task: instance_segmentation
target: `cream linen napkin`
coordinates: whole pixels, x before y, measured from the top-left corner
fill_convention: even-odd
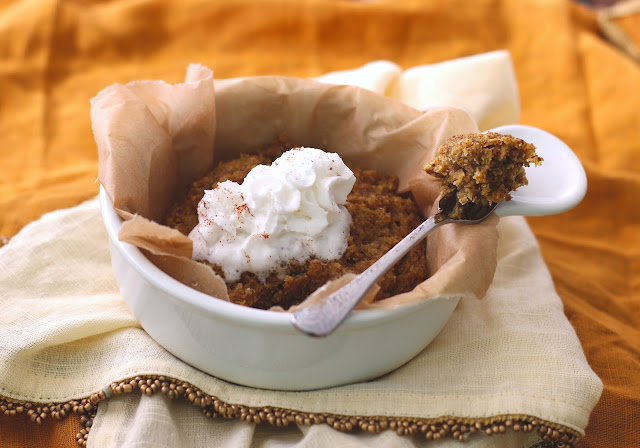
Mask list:
[[[220,447],[241,448],[245,447],[294,448],[411,448],[426,447],[451,448],[535,448],[541,441],[536,433],[515,433],[511,431],[496,437],[479,434],[462,443],[449,437],[436,442],[427,440],[422,437],[400,437],[393,431],[384,431],[378,434],[371,434],[366,432],[344,433],[330,429],[323,425],[291,425],[285,428],[280,428],[269,425],[250,425],[240,421],[227,421],[219,419],[203,423],[201,412],[189,405],[179,405],[159,395],[151,397],[135,395],[114,397],[101,405],[92,429],[89,447]]]
[[[272,407],[349,416],[429,419],[450,416],[478,419],[509,415],[531,417],[564,427],[569,434],[583,435],[591,410],[599,398],[603,385],[587,364],[575,332],[567,320],[533,236],[523,218],[504,218],[499,225],[498,269],[493,283],[484,300],[462,300],[449,323],[433,343],[406,366],[374,381],[314,392],[282,392],[255,390],[223,382],[186,365],[157,345],[137,324],[119,294],[111,272],[107,238],[95,199],[69,210],[56,211],[27,226],[0,250],[0,323],[0,396],[11,400],[44,403],[60,403],[90,396],[114,382],[140,375],[163,375],[190,383],[223,402],[255,407]],[[207,419],[185,400],[170,401],[160,394],[150,398],[127,393],[100,402],[88,445],[93,446],[311,446],[410,446],[427,444],[423,437],[400,437],[390,430],[377,435],[340,433],[323,424],[283,429]],[[537,434],[508,431],[501,437],[473,436],[469,446],[531,446],[541,440]],[[371,66],[360,69],[370,78],[369,88],[388,90],[390,85],[405,85],[401,74],[385,63],[383,69],[371,75]],[[509,107],[478,106],[468,103],[467,109],[491,117],[490,109],[500,108],[498,125],[515,121]],[[517,96],[501,100],[517,105]],[[499,89],[480,83],[478,89]],[[509,57],[500,52],[500,64]],[[504,76],[514,79],[510,68]],[[443,446],[459,443],[449,439]]]
[[[54,212],[27,226],[0,250],[0,305],[4,311],[0,317],[0,395],[20,401],[56,403],[89,396],[114,381],[140,375],[164,375],[188,382],[223,401],[257,407],[268,406],[345,415],[435,418],[445,416],[482,418],[505,414],[534,416],[583,434],[591,411],[600,396],[602,384],[589,367],[575,333],[565,316],[534,238],[523,218],[503,218],[499,225],[498,269],[492,285],[483,301],[463,299],[448,324],[431,345],[407,365],[375,381],[313,392],[282,392],[257,390],[226,383],[187,366],[162,349],[137,325],[119,294],[110,269],[108,238],[103,227],[97,199],[71,209]],[[163,396],[141,399],[136,393],[112,397],[102,402],[90,436],[90,447],[131,446],[148,440],[150,446],[203,445],[217,439],[224,446],[254,446],[267,437],[269,446],[321,446],[329,441],[364,446],[377,442],[382,446],[409,446],[427,443],[421,438],[401,438],[392,431],[373,436],[362,434],[349,438],[322,424],[317,428],[289,429],[283,433],[246,424],[206,419],[186,401],[169,401]],[[477,444],[484,440],[491,446],[526,446],[526,440],[539,440],[536,434],[509,433],[508,437],[470,437]]]

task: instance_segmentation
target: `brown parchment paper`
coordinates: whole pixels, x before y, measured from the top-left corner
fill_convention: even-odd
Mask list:
[[[190,239],[158,223],[170,205],[187,185],[212,168],[213,164],[275,140],[283,133],[296,144],[338,153],[348,165],[379,170],[399,176],[399,192],[412,192],[426,218],[434,212],[440,187],[439,182],[424,172],[423,167],[434,155],[437,148],[451,135],[478,131],[470,115],[460,109],[443,107],[419,111],[399,102],[357,87],[325,84],[310,80],[274,76],[239,78],[214,81],[212,71],[200,65],[189,65],[184,83],[172,85],[159,81],[140,81],[124,85],[115,84],[101,91],[91,102],[92,126],[99,153],[99,179],[124,222],[119,238],[140,247],[159,268],[180,281],[212,296],[228,300],[225,282],[209,268],[188,258]],[[364,300],[360,307],[393,307],[426,299],[437,295],[484,296],[494,275],[497,259],[497,216],[477,225],[446,225],[431,233],[426,241],[430,276],[412,291],[374,303]],[[327,288],[348,281],[348,276]]]

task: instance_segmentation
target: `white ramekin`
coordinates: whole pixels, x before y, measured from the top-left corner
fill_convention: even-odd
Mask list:
[[[119,241],[118,235],[122,222],[104,189],[100,187],[100,199],[103,219],[109,235],[113,270],[123,297],[136,318],[152,338],[176,357],[201,370],[226,381],[252,387],[282,390],[307,390],[331,387],[372,379],[402,366],[423,350],[443,328],[457,305],[460,297],[438,297],[392,310],[355,310],[337,331],[325,338],[313,338],[300,333],[291,326],[289,314],[248,308],[211,297],[184,285],[163,272],[149,261],[136,246]]]

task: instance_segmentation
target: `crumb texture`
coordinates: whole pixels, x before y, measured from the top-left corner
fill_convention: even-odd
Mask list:
[[[487,206],[512,199],[510,193],[519,187],[528,184],[524,168],[532,164],[539,165],[543,160],[535,153],[535,146],[521,139],[508,135],[490,132],[484,133],[457,135],[450,138],[438,149],[436,157],[425,166],[426,172],[442,180],[441,197],[450,204],[455,199],[448,216],[455,219],[463,219],[471,206]]]

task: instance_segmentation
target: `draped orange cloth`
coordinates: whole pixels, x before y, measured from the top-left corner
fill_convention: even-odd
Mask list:
[[[156,1],[18,0],[0,2],[0,235],[8,238],[47,211],[74,205],[97,194],[97,155],[89,118],[89,99],[107,85],[139,79],[161,79],[179,83],[189,62],[200,62],[214,69],[216,78],[269,74],[305,77],[360,66],[372,60],[387,59],[405,68],[498,49],[511,51],[521,94],[521,123],[540,127],[559,136],[573,148],[585,166],[590,187],[583,203],[572,211],[556,216],[529,219],[565,307],[565,312],[577,332],[591,366],[604,382],[604,394],[593,412],[582,447],[628,447],[640,440],[640,241],[640,119],[640,65],[600,36],[593,13],[566,0],[512,0],[457,2],[311,0]],[[75,435],[82,427],[74,415],[60,422],[49,419],[40,427],[30,422],[25,414],[0,416],[0,447],[76,447]],[[622,29],[640,30],[640,12],[620,18]]]

